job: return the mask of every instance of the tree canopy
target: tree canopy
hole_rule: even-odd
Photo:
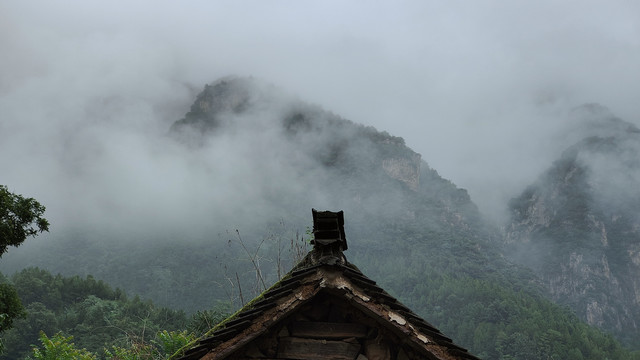
[[[10,192],[6,186],[0,184],[0,257],[7,251],[8,246],[18,246],[24,242],[26,238],[48,230],[49,223],[46,219],[42,217],[45,207],[32,198],[24,198],[23,196]],[[4,283],[0,277],[0,334],[12,327],[14,319],[18,318],[25,315],[24,309],[14,287],[9,284]],[[4,342],[0,337],[0,354],[4,349]]]
[[[48,231],[49,223],[43,216],[45,207],[32,198],[26,198],[21,195],[10,192],[6,186],[0,184],[0,257],[7,251],[8,246],[19,246],[30,236],[35,236],[40,232]]]

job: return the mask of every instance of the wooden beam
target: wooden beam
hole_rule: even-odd
[[[365,338],[367,333],[367,328],[364,324],[356,323],[315,322],[293,322],[290,327],[291,335],[293,336],[320,339],[334,339],[357,338]]]
[[[277,358],[316,360],[324,360],[328,359],[337,360],[355,360],[360,351],[361,345],[356,341],[349,342],[345,341],[318,340],[314,339],[307,339],[292,337],[281,338],[278,347]]]

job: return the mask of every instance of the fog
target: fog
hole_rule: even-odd
[[[207,1],[177,2],[134,1],[125,3],[73,1],[53,2],[3,1],[0,6],[0,182],[15,192],[35,197],[46,206],[53,230],[80,224],[97,229],[122,228],[138,230],[177,224],[186,230],[210,221],[214,209],[225,208],[229,220],[249,208],[260,212],[265,192],[296,185],[293,178],[279,183],[277,174],[288,173],[279,163],[260,166],[261,149],[271,148],[271,138],[246,135],[243,141],[222,141],[194,152],[165,137],[171,124],[184,115],[203,85],[230,74],[259,77],[308,102],[316,104],[343,117],[399,136],[445,178],[468,190],[473,200],[488,214],[500,212],[508,198],[518,193],[557,158],[565,146],[559,139],[571,108],[587,102],[599,102],[623,119],[638,124],[640,83],[640,4],[625,1],[449,2],[402,1],[368,4],[338,1],[308,2],[261,1],[211,2]],[[253,144],[245,152],[239,144]],[[261,170],[273,176],[259,177]]]

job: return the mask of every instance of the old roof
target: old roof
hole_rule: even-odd
[[[359,359],[385,358],[394,352],[393,359],[478,359],[465,349],[455,344],[432,325],[414,313],[348,262],[341,253],[331,256],[316,247],[299,264],[280,281],[216,328],[181,355],[183,360],[200,359]]]

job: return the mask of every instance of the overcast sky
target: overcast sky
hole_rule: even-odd
[[[0,1],[0,182],[13,190],[42,200],[55,214],[72,213],[82,217],[92,210],[76,210],[96,200],[115,203],[113,209],[128,207],[140,212],[167,208],[167,202],[197,198],[187,190],[206,190],[208,183],[190,179],[188,189],[176,190],[173,184],[194,168],[182,162],[180,151],[150,139],[166,132],[172,121],[181,117],[204,84],[230,74],[256,76],[344,117],[400,136],[444,177],[467,189],[482,208],[493,209],[544,170],[562,149],[549,138],[561,127],[568,109],[586,102],[600,102],[621,118],[639,124],[640,107],[640,2],[632,1],[350,1],[21,1]],[[148,194],[144,206],[134,194]]]

